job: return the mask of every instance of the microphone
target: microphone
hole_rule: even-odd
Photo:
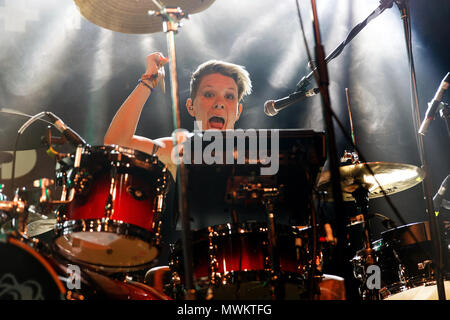
[[[287,107],[293,104],[306,98],[306,97],[310,97],[315,95],[319,92],[319,88],[314,88],[309,90],[305,92],[295,92],[286,97],[276,100],[269,100],[265,102],[264,107],[264,111],[266,115],[271,116],[275,116],[278,112]]]
[[[449,71],[441,82],[439,87],[436,93],[431,102],[428,103],[428,108],[425,114],[424,119],[419,129],[418,133],[422,135],[425,135],[428,128],[431,122],[434,118],[437,110],[440,104],[441,104],[441,100],[446,89],[447,90],[448,89],[450,80],[450,73]]]
[[[443,200],[443,198],[447,189],[447,185],[450,179],[450,175],[448,175],[444,180],[441,185],[436,194],[434,195],[433,200],[433,205],[435,210],[439,212],[439,208],[442,204]]]
[[[52,113],[50,112],[45,112],[46,115],[50,118],[52,123],[64,136],[72,145],[77,146],[82,145],[86,145],[86,144],[85,140],[81,137],[73,130],[69,127],[58,117]]]

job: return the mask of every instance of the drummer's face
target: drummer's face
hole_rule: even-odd
[[[186,103],[186,106],[190,115],[195,117],[199,130],[218,129],[218,130],[233,129],[236,121],[238,120],[242,111],[242,104],[239,104],[238,97],[238,88],[236,83],[231,77],[225,76],[219,73],[212,73],[204,76],[200,82],[197,93],[193,101],[189,98]]]

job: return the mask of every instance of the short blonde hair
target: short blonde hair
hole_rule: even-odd
[[[196,96],[200,83],[203,77],[210,74],[217,73],[230,77],[236,82],[238,89],[238,100],[241,101],[243,97],[250,94],[252,90],[252,85],[250,77],[247,71],[244,66],[239,65],[223,61],[215,60],[210,60],[200,65],[199,65],[192,75],[190,83],[190,95],[192,100],[194,100]]]

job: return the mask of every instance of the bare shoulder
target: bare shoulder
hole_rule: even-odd
[[[173,139],[170,137],[164,137],[160,138],[153,140],[160,145],[161,145],[161,149],[167,149],[167,148],[171,149],[173,145]]]
[[[174,178],[176,178],[176,168],[177,168],[176,164],[172,161],[173,139],[170,137],[164,137],[155,140],[159,147],[157,152],[156,153],[160,161],[164,163],[168,168]]]

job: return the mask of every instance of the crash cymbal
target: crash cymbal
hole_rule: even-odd
[[[89,21],[101,27],[114,31],[131,34],[144,34],[162,32],[163,28],[162,18],[158,16],[152,16],[148,14],[148,10],[158,11],[159,9],[152,0],[129,1],[115,0],[74,0],[81,14]],[[175,8],[180,7],[185,14],[193,14],[207,9],[215,0],[161,0],[167,8],[173,7]]]
[[[354,201],[355,199],[351,193],[360,187],[367,188],[369,195],[369,199],[376,198],[384,196],[381,190],[380,185],[387,195],[397,193],[413,187],[422,181],[425,176],[425,172],[420,168],[409,164],[382,162],[372,162],[368,163],[362,163],[344,166],[340,167],[341,184],[344,201]],[[325,192],[325,197],[327,201],[333,201],[332,193],[331,176],[330,171],[325,171],[319,176],[318,189]],[[370,167],[376,177],[371,175],[366,165]]]

